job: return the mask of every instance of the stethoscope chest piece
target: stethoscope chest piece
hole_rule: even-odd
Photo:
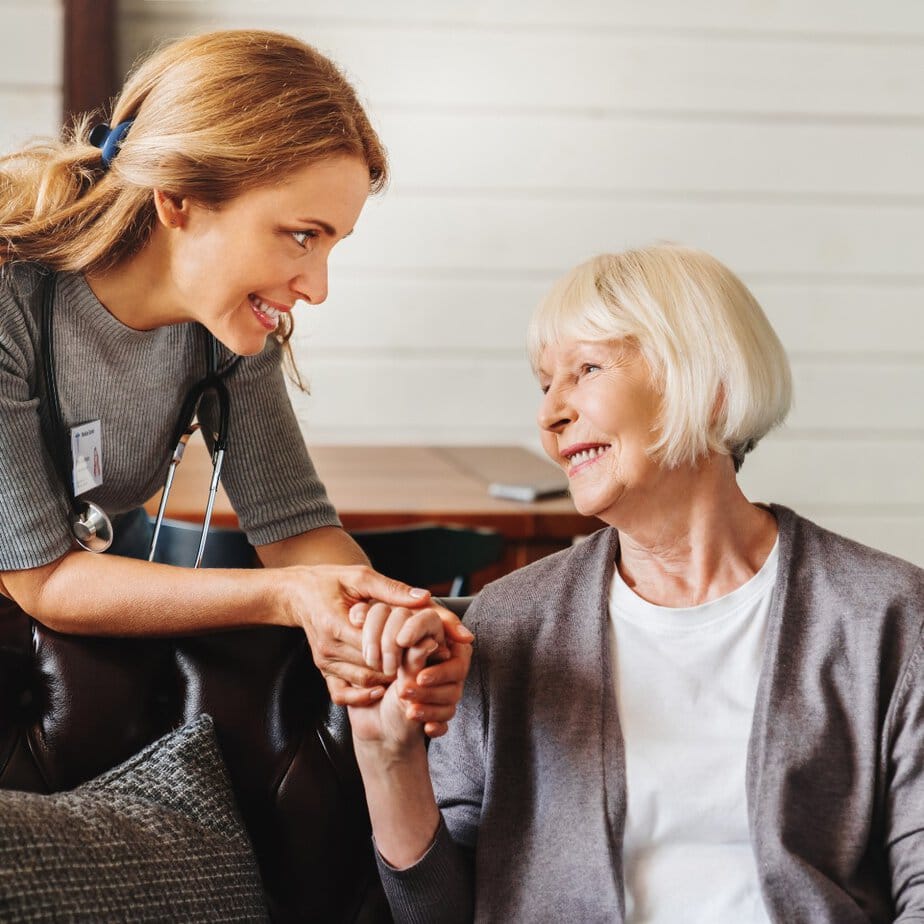
[[[150,547],[149,560],[154,561],[157,542],[173,477],[189,438],[199,425],[193,422],[197,416],[200,401],[205,393],[214,392],[218,407],[218,430],[213,435],[213,469],[208,501],[195,566],[199,568],[203,555],[228,437],[230,400],[228,390],[223,379],[235,364],[236,360],[222,372],[218,372],[219,350],[217,341],[209,334],[207,343],[206,376],[191,388],[184,401],[174,440],[175,444]],[[63,434],[64,428],[55,375],[52,313],[56,274],[52,273],[45,280],[42,302],[41,324],[43,344],[43,381],[48,414],[46,440],[49,449],[59,468],[58,473],[64,487],[69,485],[71,450]],[[80,547],[90,552],[104,552],[112,545],[114,535],[111,520],[97,504],[78,501],[72,490],[68,489],[69,519],[72,535]]]
[[[71,526],[73,535],[78,544],[85,550],[93,552],[105,552],[113,542],[113,530],[111,521],[107,514],[97,505],[86,501],[84,510],[71,514]]]

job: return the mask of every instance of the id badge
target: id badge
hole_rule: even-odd
[[[73,462],[73,493],[75,497],[102,485],[103,481],[103,469],[101,435],[101,420],[95,420],[78,425],[70,429],[71,451]]]

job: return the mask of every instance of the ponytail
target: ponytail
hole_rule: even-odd
[[[251,189],[278,182],[297,169],[338,156],[358,157],[368,166],[371,193],[381,190],[387,182],[387,156],[352,87],[334,63],[307,44],[284,34],[253,30],[230,30],[185,38],[162,48],[130,75],[111,112],[114,130],[105,129],[106,137],[123,130],[106,152],[105,139],[91,132],[91,116],[80,117],[61,141],[38,142],[0,159],[0,264],[23,261],[36,262],[60,271],[103,273],[135,254],[149,241],[156,221],[153,192],[156,188],[176,198],[189,197],[214,208]],[[292,318],[286,313],[276,338],[285,345],[292,333]]]
[[[0,159],[0,262],[33,261],[55,269],[94,273],[108,270],[139,250],[149,239],[156,219],[152,190],[159,189],[177,198],[188,197],[216,207],[249,189],[277,182],[296,169],[335,156],[355,156],[368,166],[371,193],[382,189],[387,181],[387,156],[354,91],[335,64],[307,44],[284,34],[252,30],[232,30],[189,37],[163,47],[131,74],[113,108],[111,124],[123,130],[116,158],[91,143],[91,116],[81,117],[60,141],[38,142]]]

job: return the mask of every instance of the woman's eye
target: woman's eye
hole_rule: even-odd
[[[306,248],[309,242],[318,236],[318,232],[314,230],[302,230],[290,232],[293,237],[300,247]]]
[[[581,366],[582,373],[586,374],[598,371],[602,368],[600,366],[592,363],[586,363]]]

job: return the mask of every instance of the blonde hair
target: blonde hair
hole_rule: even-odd
[[[784,421],[792,402],[791,373],[786,353],[756,299],[738,277],[714,257],[697,249],[669,244],[660,244],[640,249],[598,256],[580,265],[556,283],[533,315],[528,332],[528,352],[533,369],[537,372],[543,348],[568,337],[589,340],[627,340],[637,345],[650,368],[653,384],[662,397],[657,433],[649,453],[667,467],[694,464],[710,452],[732,455],[737,471],[746,455],[767,432]]]
[[[166,46],[142,63],[130,76],[112,108],[110,124],[135,120],[107,171],[99,149],[90,144],[91,116],[81,117],[61,142],[37,143],[0,159],[0,262],[33,261],[57,270],[103,273],[138,251],[147,241],[155,224],[153,189],[215,207],[252,188],[275,183],[302,166],[340,155],[359,157],[368,166],[371,192],[381,191],[387,180],[387,156],[352,87],[334,63],[310,46],[290,36],[266,31],[231,30],[188,37]],[[291,315],[286,315],[278,338],[284,342],[291,336]]]

